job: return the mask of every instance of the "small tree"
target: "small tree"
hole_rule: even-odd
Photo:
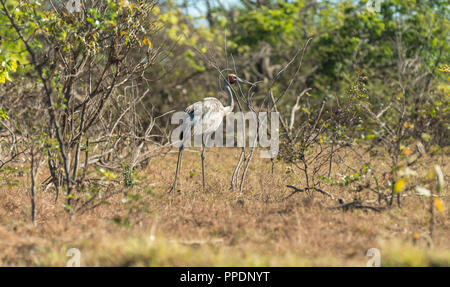
[[[61,184],[67,197],[66,208],[69,212],[72,208],[73,190],[79,188],[82,183],[84,172],[92,161],[88,158],[88,150],[95,144],[99,153],[90,156],[99,159],[112,155],[123,138],[115,136],[114,131],[117,125],[109,125],[105,128],[101,123],[106,115],[114,123],[123,116],[121,110],[119,114],[114,114],[111,109],[105,114],[105,108],[116,101],[121,89],[143,73],[156,60],[157,50],[151,48],[151,37],[158,30],[152,12],[154,1],[81,1],[80,11],[68,11],[64,5],[51,5],[43,4],[38,1],[12,1],[0,0],[0,12],[8,21],[7,26],[14,32],[11,39],[2,39],[8,41],[16,39],[25,47],[27,61],[31,68],[26,74],[27,80],[36,83],[38,101],[44,105],[45,117],[45,145],[52,182],[58,189]],[[85,161],[81,161],[81,151],[85,151]],[[135,100],[126,102],[132,105],[137,104]]]

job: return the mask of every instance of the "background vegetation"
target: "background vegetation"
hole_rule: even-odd
[[[0,0],[0,220],[5,254],[0,254],[0,265],[64,265],[65,249],[75,244],[90,250],[87,265],[182,265],[198,255],[194,265],[216,264],[221,265],[359,265],[360,255],[373,245],[386,246],[386,265],[449,265],[448,193],[447,186],[449,139],[449,14],[447,1],[381,0],[380,12],[367,8],[367,1],[266,0],[142,1],[81,1],[81,11],[69,12],[64,1]],[[253,159],[253,149],[214,150],[210,157],[212,168],[206,195],[200,192],[197,156],[188,163],[189,173],[183,170],[183,188],[174,195],[165,193],[176,164],[169,140],[171,131],[170,114],[204,97],[213,96],[221,99],[221,73],[232,72],[256,84],[247,90],[240,86],[235,94],[240,110],[280,111],[280,154],[272,160]],[[91,253],[97,248],[89,236],[106,244],[112,254],[123,245],[132,245],[116,258]],[[167,243],[153,243],[143,239],[149,232],[189,247],[172,250]],[[256,251],[262,246],[270,250],[274,245],[281,255]],[[361,225],[369,219],[379,230],[367,230]],[[114,234],[122,234],[123,243],[113,241]],[[87,230],[90,225],[97,227],[98,235]],[[32,235],[30,241],[18,240],[25,234]],[[227,250],[236,255],[238,259],[227,258]],[[78,222],[79,228],[70,228],[72,221]],[[334,226],[325,232],[327,222]],[[71,237],[87,238],[81,242]],[[221,223],[226,213],[229,220]]]

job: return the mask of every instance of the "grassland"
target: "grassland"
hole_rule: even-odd
[[[63,196],[55,203],[52,189],[39,188],[37,192],[37,225],[30,223],[29,182],[26,172],[15,175],[19,186],[7,186],[5,182],[0,182],[0,266],[65,266],[68,259],[65,252],[72,247],[81,250],[81,266],[365,266],[368,259],[365,252],[370,248],[378,248],[381,253],[381,265],[386,266],[450,266],[450,234],[447,184],[442,193],[444,211],[436,213],[433,246],[429,249],[427,236],[429,217],[428,200],[411,194],[403,199],[402,209],[395,207],[379,213],[361,210],[347,211],[327,209],[338,202],[318,193],[296,194],[286,199],[290,192],[286,184],[301,186],[303,180],[300,174],[289,172],[286,163],[275,163],[273,174],[270,160],[255,157],[249,169],[246,186],[242,193],[230,191],[229,181],[238,156],[237,149],[212,149],[207,151],[207,189],[203,192],[201,186],[201,164],[198,149],[185,152],[180,181],[180,191],[170,195],[166,192],[172,180],[176,162],[176,151],[171,152],[151,160],[146,168],[138,171],[133,187],[116,186],[118,193],[96,208],[70,218],[63,208]],[[338,198],[351,201],[353,195],[343,188],[326,186],[326,190]],[[439,164],[446,175],[449,170],[447,156],[438,156],[427,159],[427,164]],[[388,168],[387,163],[380,157],[378,166]],[[40,173],[39,183],[48,176]],[[366,194],[368,199],[374,195]]]

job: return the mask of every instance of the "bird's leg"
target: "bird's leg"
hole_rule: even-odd
[[[184,148],[184,145],[182,144],[179,149],[177,163],[176,172],[174,182],[169,191],[170,192],[171,192],[175,191],[177,184],[177,179],[179,171],[180,165],[181,167],[181,162],[182,152]]]
[[[208,143],[209,136],[207,134],[204,139],[203,148],[201,155],[202,163],[202,177],[203,191],[205,191],[205,170],[204,165],[205,157],[206,147]]]
[[[202,155],[201,153],[202,165],[202,177],[203,191],[205,191],[205,180],[204,167],[205,151],[206,147],[204,146],[203,145]]]

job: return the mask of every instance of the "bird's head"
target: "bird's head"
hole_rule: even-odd
[[[238,78],[235,74],[228,74],[227,77],[229,83],[232,84],[236,83],[236,82]]]
[[[237,82],[250,85],[254,85],[253,84],[245,80],[243,80],[234,74],[228,74],[227,77],[228,83],[231,84],[235,84]]]

